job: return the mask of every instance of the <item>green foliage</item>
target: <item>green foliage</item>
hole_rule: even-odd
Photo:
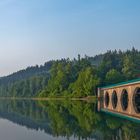
[[[128,55],[126,55],[123,60],[123,66],[122,71],[124,75],[127,79],[130,79],[134,77],[135,64],[132,58],[132,56]]]
[[[0,86],[0,95],[6,97],[6,96],[11,97],[33,97],[38,96],[37,94],[46,86],[48,79],[48,75],[43,75],[45,76],[41,75],[43,76],[39,75],[41,76],[34,76],[25,80],[21,80],[7,85],[8,86]]]
[[[116,70],[114,69],[112,69],[108,72],[107,73],[105,78],[105,82],[108,84],[112,84],[120,82],[123,80],[122,74]]]
[[[51,69],[50,75],[51,75],[47,85],[45,89],[40,93],[40,97],[42,93],[44,97],[45,93],[46,91],[46,95],[49,94],[49,96],[59,96],[63,94],[61,93],[68,89],[69,84],[73,79],[72,80],[73,76],[73,69],[72,65],[70,61],[61,61],[63,62],[58,62],[54,63],[54,64]]]
[[[95,73],[92,67],[87,67],[86,69],[82,70],[79,74],[78,78],[75,82],[70,85],[70,87],[72,91],[73,96],[76,97],[83,97],[91,95],[95,95],[97,85],[99,85],[99,79]]]
[[[100,86],[108,85],[108,84],[120,82],[129,80],[130,79],[138,78],[140,75],[140,51],[136,50],[137,49],[132,48],[132,50],[127,50],[126,52],[122,52],[120,49],[117,53],[116,49],[115,51],[108,51],[108,52],[104,54],[104,57],[101,63],[98,68],[98,76],[99,76],[101,80],[101,84]]]
[[[95,57],[91,57],[85,56],[83,59],[79,54],[77,59],[69,60],[71,59],[63,59],[54,61],[50,61],[46,63],[42,66],[29,67],[26,69],[5,77],[0,78],[0,96],[9,97],[17,96],[20,97],[38,97],[36,96],[43,97],[84,97],[88,96],[95,95],[98,86],[103,86],[129,80],[140,77],[140,52],[133,47],[132,50],[128,50],[125,52],[120,51],[122,50],[116,51],[108,51],[104,54],[96,55]]]
[[[85,96],[86,95],[91,95],[95,89],[95,86],[97,86],[96,82],[96,78],[98,77],[93,78],[92,73],[93,71],[87,58],[83,59],[80,58],[80,54],[78,57],[78,60],[71,61],[68,59],[69,60],[56,61],[53,65],[50,71],[50,78],[46,87],[39,95],[41,97],[51,96],[52,97],[73,96],[73,93],[76,92],[79,94],[74,94],[74,97],[78,97],[80,95],[77,95],[85,92],[87,93],[81,95],[81,97]],[[80,76],[84,78],[84,87],[85,88],[81,89],[81,93],[78,93],[78,90],[76,91],[77,90],[71,87],[75,87],[79,82],[80,80]],[[83,79],[81,79],[82,80],[83,82]],[[85,69],[86,67],[86,71]],[[79,86],[78,88],[80,88]]]

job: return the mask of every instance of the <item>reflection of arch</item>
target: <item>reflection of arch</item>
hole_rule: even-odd
[[[136,88],[134,92],[133,99],[133,105],[136,113],[140,113],[140,88]]]
[[[126,89],[123,89],[122,93],[121,94],[121,105],[124,112],[128,107],[128,93]]]
[[[112,105],[114,109],[117,107],[118,98],[117,95],[116,91],[114,90],[112,94]]]
[[[109,99],[110,101],[109,97],[109,93],[107,91],[105,94],[105,106],[108,107],[109,105]]]

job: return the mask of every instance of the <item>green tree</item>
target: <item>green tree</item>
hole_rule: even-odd
[[[133,59],[130,55],[126,55],[123,60],[123,66],[122,71],[124,75],[126,78],[127,79],[135,78],[134,77],[135,65]]]
[[[96,90],[96,88],[99,83],[99,79],[96,74],[95,75],[93,68],[91,67],[90,67],[86,68],[87,69],[81,71],[79,74],[78,79],[72,84],[71,84],[70,88],[72,88],[73,96],[78,97],[82,97],[90,95],[94,95]]]
[[[105,79],[105,80],[107,84],[113,84],[119,82],[121,82],[123,79],[122,74],[121,76],[120,72],[116,71],[118,70],[112,69],[108,72],[107,73]]]

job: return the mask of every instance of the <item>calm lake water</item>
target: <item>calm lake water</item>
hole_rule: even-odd
[[[134,122],[123,119],[103,113],[97,111],[96,107],[96,103],[89,103],[81,101],[41,101],[19,100],[0,100],[0,140],[83,140],[81,139],[89,140],[140,140],[140,122]]]

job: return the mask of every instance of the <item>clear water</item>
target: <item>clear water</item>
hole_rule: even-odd
[[[97,112],[96,103],[91,103],[80,101],[41,101],[19,100],[0,100],[0,140],[83,140],[81,139],[89,140],[140,140],[140,123],[138,122],[128,121],[128,120],[102,113]]]

